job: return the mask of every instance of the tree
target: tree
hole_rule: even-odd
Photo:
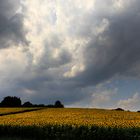
[[[4,98],[1,103],[1,106],[6,107],[20,107],[21,106],[21,102],[20,98],[13,96],[14,97],[10,96],[8,96]]]
[[[64,105],[58,100],[57,102],[56,100],[54,107],[59,108],[64,108]]]
[[[26,101],[23,105],[23,107],[32,107],[34,105],[32,103],[28,101],[27,103]]]

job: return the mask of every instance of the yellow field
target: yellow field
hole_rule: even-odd
[[[87,126],[94,125],[100,126],[120,127],[140,127],[140,113],[132,112],[114,111],[110,110],[92,109],[67,109],[63,108],[65,109],[44,109],[36,111],[23,113],[10,115],[6,116],[1,116],[0,123],[0,124],[7,125],[17,125],[24,126],[33,125],[40,126],[44,126],[48,124],[53,124],[53,125],[57,124],[61,125],[65,124],[70,125],[89,125]]]

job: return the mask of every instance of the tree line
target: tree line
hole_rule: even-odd
[[[0,107],[42,107],[57,108],[64,108],[64,106],[61,102],[61,101],[58,100],[53,104],[46,105],[42,104],[33,104],[29,101],[25,102],[22,104],[22,102],[20,98],[15,96],[7,96],[5,97],[4,97],[0,104]]]

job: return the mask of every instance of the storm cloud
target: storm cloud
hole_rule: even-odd
[[[15,45],[16,44],[26,44],[27,42],[25,38],[25,31],[23,25],[23,16],[20,12],[21,8],[21,4],[19,0],[12,0],[14,1],[8,0],[0,0],[0,48],[5,48],[11,46],[11,44]]]
[[[96,28],[100,31],[95,35],[94,36],[91,32],[89,37],[91,39],[88,43],[87,48],[83,51],[85,51],[84,58],[85,56],[85,61],[86,69],[84,72],[80,74],[80,78],[81,80],[82,78],[86,85],[91,84],[95,85],[97,84],[105,81],[111,79],[111,78],[116,76],[127,77],[139,77],[140,63],[140,40],[139,38],[140,34],[140,30],[139,26],[140,22],[140,11],[139,9],[140,3],[139,1],[135,1],[132,2],[128,1],[129,2],[124,2],[124,9],[121,11],[117,11],[116,13],[112,13],[108,15],[105,13],[99,13],[98,17],[100,17],[98,25]],[[90,27],[93,28],[92,25],[93,20],[90,24]],[[99,26],[101,26],[99,30],[97,27]],[[95,30],[94,34],[97,31]],[[102,17],[102,15],[106,15],[104,16]]]
[[[14,94],[18,95],[25,100],[30,100],[35,103],[41,103],[52,102],[58,99],[62,100],[67,105],[85,104],[90,101],[92,107],[92,102],[98,99],[97,105],[105,99],[104,102],[111,101],[113,95],[110,93],[113,91],[117,92],[120,90],[109,89],[106,87],[99,89],[96,87],[104,84],[108,81],[113,81],[116,77],[117,79],[128,78],[139,79],[140,63],[140,38],[139,40],[140,32],[140,9],[139,11],[140,3],[138,0],[129,0],[125,1],[121,0],[77,0],[73,1],[69,0],[66,2],[63,0],[55,1],[57,0],[29,0],[20,1],[16,0],[12,1],[10,0],[2,0],[0,7],[0,48],[5,48],[0,50],[0,72],[2,76],[0,83],[5,86],[0,86],[0,90],[4,95]],[[27,51],[18,48],[24,48],[28,47]]]

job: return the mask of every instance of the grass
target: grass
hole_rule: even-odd
[[[93,139],[100,140],[105,139],[105,138],[109,140],[115,139],[119,140],[124,139],[130,140],[129,139],[137,140],[140,139],[140,113],[134,112],[122,111],[118,111],[98,109],[72,109],[68,108],[60,109],[56,109],[44,108],[44,109],[28,112],[3,116],[0,116],[0,134],[1,138],[4,137],[9,140],[12,138],[16,138],[13,140],[22,140],[26,139],[35,140],[35,139],[40,140],[57,139],[55,140],[68,139],[66,140],[75,139],[79,139],[88,140]]]

